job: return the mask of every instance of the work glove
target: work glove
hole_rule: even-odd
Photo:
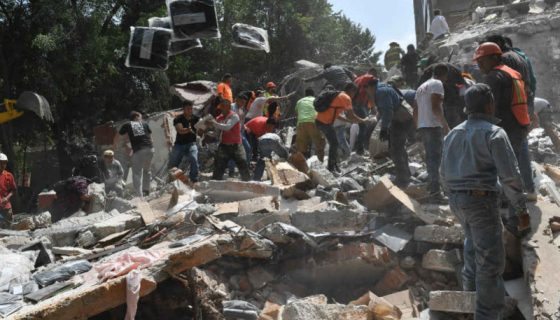
[[[379,140],[384,142],[389,140],[389,129],[387,128],[382,128],[380,131],[379,136]]]

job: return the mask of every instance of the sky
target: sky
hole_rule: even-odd
[[[413,4],[413,0],[328,0],[332,5],[335,12],[340,11],[355,22],[360,24],[364,27],[370,29],[376,37],[375,51],[386,51],[390,42],[395,41],[399,43],[404,50],[408,44],[415,44],[415,26]]]

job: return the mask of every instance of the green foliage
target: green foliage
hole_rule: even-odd
[[[32,90],[44,95],[53,107],[57,122],[53,127],[33,126],[39,133],[35,139],[29,139],[29,128],[18,125],[14,137],[25,141],[26,145],[33,142],[42,146],[47,137],[52,135],[53,141],[71,143],[74,138],[91,137],[93,126],[109,121],[122,119],[132,110],[151,112],[168,109],[171,101],[168,91],[169,84],[201,79],[218,80],[224,72],[234,73],[236,80],[235,89],[252,88],[270,80],[279,81],[289,72],[295,61],[305,59],[321,63],[329,62],[347,64],[376,64],[380,54],[374,52],[375,37],[372,33],[332,10],[331,5],[325,0],[217,0],[222,40],[203,40],[204,47],[172,58],[169,70],[163,73],[138,69],[129,69],[124,66],[129,38],[129,26],[146,25],[149,17],[167,15],[164,0],[1,0],[0,5],[0,81],[4,96],[16,97],[23,90]],[[235,48],[231,44],[231,26],[238,22],[258,26],[268,30],[272,49],[271,54]]]

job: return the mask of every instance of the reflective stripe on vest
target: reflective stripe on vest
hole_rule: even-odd
[[[520,73],[509,67],[505,65],[501,65],[494,68],[505,73],[511,77],[513,83],[511,108],[514,115],[518,123],[522,126],[529,126],[531,121],[529,116],[528,109],[528,102],[527,95],[525,89],[525,84],[521,77]]]

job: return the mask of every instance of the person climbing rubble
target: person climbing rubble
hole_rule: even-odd
[[[0,229],[10,229],[11,227],[13,216],[12,206],[10,201],[13,196],[17,191],[17,188],[14,177],[7,169],[8,161],[8,157],[4,153],[0,153],[0,220]]]
[[[323,65],[324,70],[316,76],[309,78],[303,79],[304,82],[310,82],[319,80],[324,79],[327,81],[327,85],[331,85],[337,90],[344,90],[348,83],[352,83],[356,77],[354,73],[347,68],[329,63]]]
[[[271,133],[277,128],[279,123],[274,117],[259,116],[247,122],[244,126],[244,130],[248,138],[249,143],[251,144],[252,150],[253,159],[259,159],[258,145],[258,141],[260,137],[267,133]]]
[[[375,68],[371,68],[367,73],[356,78],[354,82],[358,88],[358,92],[353,102],[353,107],[354,111],[359,117],[366,118],[373,112],[375,112],[374,105],[375,104],[371,96],[368,95],[366,88],[368,83],[377,79],[377,72]],[[355,149],[357,154],[362,155],[365,153],[365,148],[368,146],[370,137],[373,130],[365,123],[359,124],[359,132],[355,144]]]
[[[103,161],[101,164],[101,171],[104,179],[105,191],[107,195],[111,192],[115,192],[118,197],[123,197],[124,189],[124,181],[123,183],[124,172],[123,168],[120,162],[114,158],[114,150],[106,150],[103,154]]]
[[[132,160],[133,188],[134,186],[135,195],[139,197],[150,194],[150,185],[152,178],[151,164],[155,152],[151,136],[152,132],[147,122],[143,121],[142,114],[136,111],[132,111],[130,115],[130,121],[126,123],[120,128],[119,133],[121,135],[128,135],[133,151]]]
[[[433,36],[432,38],[433,40],[437,40],[441,38],[450,33],[450,30],[447,22],[445,18],[441,13],[441,10],[437,9],[435,10],[434,11],[434,17],[431,23],[429,31]]]
[[[405,54],[405,53],[397,42],[391,42],[389,46],[390,46],[389,50],[387,50],[384,57],[384,61],[385,69],[389,71],[390,70],[395,66],[398,66],[401,62],[402,59]]]
[[[93,181],[81,176],[74,176],[65,180],[60,181],[53,185],[53,189],[56,193],[56,198],[48,209],[51,214],[52,223],[68,217],[72,215],[81,209],[85,208],[88,203],[93,197],[88,192],[88,187]]]
[[[441,160],[443,138],[450,130],[449,126],[444,116],[443,106],[444,96],[444,89],[443,82],[447,81],[448,67],[444,64],[438,64],[433,69],[433,78],[423,83],[416,92],[416,98],[418,114],[416,127],[424,145],[428,176],[429,185],[428,190],[430,194],[430,200],[435,201],[442,201],[440,186],[440,180],[439,171]]]
[[[519,162],[523,147],[527,140],[528,128],[531,122],[529,117],[527,96],[521,74],[513,69],[505,65],[502,60],[502,50],[497,44],[490,42],[482,43],[477,49],[474,58],[477,62],[481,71],[486,75],[483,82],[490,86],[494,95],[496,103],[496,111],[495,116],[502,120],[499,125],[505,130],[508,135],[518,161]],[[528,164],[521,164],[520,167],[526,191],[530,193],[529,199],[534,201],[536,197],[532,176],[530,173],[530,168]],[[514,221],[505,225],[515,225]],[[511,213],[510,217],[515,218]]]
[[[375,104],[378,110],[381,124],[381,129],[379,135],[379,140],[389,142],[389,150],[391,158],[395,165],[395,184],[403,189],[410,183],[411,173],[409,166],[408,156],[406,150],[406,145],[410,131],[414,124],[412,110],[408,110],[403,104],[404,98],[398,89],[385,83],[371,82],[368,87],[375,99]]]
[[[194,183],[198,182],[199,178],[198,148],[197,143],[197,131],[195,126],[200,119],[193,114],[193,102],[188,100],[183,102],[183,110],[182,114],[175,118],[173,122],[177,133],[175,143],[170,155],[168,167],[169,169],[179,167],[184,157],[186,157],[189,163],[189,180]]]
[[[315,153],[321,162],[324,160],[325,146],[325,139],[317,127],[315,123],[317,112],[314,108],[313,104],[315,100],[315,94],[313,90],[308,88],[305,92],[305,97],[301,99],[297,102],[295,110],[297,115],[296,140],[296,150],[301,153],[306,157],[309,158],[311,150],[311,145],[313,145],[315,149]]]
[[[214,170],[212,180],[223,180],[223,176],[227,167],[229,160],[233,159],[237,166],[240,174],[243,181],[250,181],[250,175],[246,155],[242,145],[241,130],[239,115],[231,110],[231,105],[229,101],[223,100],[219,107],[221,114],[215,119],[209,120],[207,123],[220,131],[220,142],[217,153],[215,157]]]
[[[407,46],[407,52],[401,60],[402,71],[407,85],[412,89],[416,89],[419,77],[418,72],[418,64],[420,60],[420,56],[416,50],[415,46],[411,44]]]
[[[530,219],[527,212],[521,179],[514,151],[505,131],[496,124],[500,121],[494,115],[498,106],[494,100],[491,87],[485,84],[476,84],[467,91],[465,99],[467,106],[468,120],[453,129],[445,139],[441,169],[442,181],[450,202],[451,209],[460,222],[465,234],[464,263],[462,274],[463,291],[476,291],[476,304],[475,319],[502,319],[505,302],[505,293],[502,275],[505,267],[505,251],[502,236],[502,225],[498,205],[498,197],[499,193],[498,178],[505,194],[515,209],[519,222],[516,227],[519,232],[527,232],[530,227]]]
[[[333,126],[336,120],[340,118],[344,121],[349,121],[351,122],[362,123],[367,120],[357,116],[352,109],[352,97],[354,97],[358,90],[357,86],[353,83],[348,83],[343,91],[339,92],[335,90],[329,90],[332,92],[337,93],[336,95],[325,110],[317,113],[315,123],[317,127],[324,135],[329,144],[328,170],[332,172],[340,172],[340,168],[338,166],[338,150],[339,144],[337,134]],[[320,99],[315,100],[315,107],[317,110],[317,103]]]

